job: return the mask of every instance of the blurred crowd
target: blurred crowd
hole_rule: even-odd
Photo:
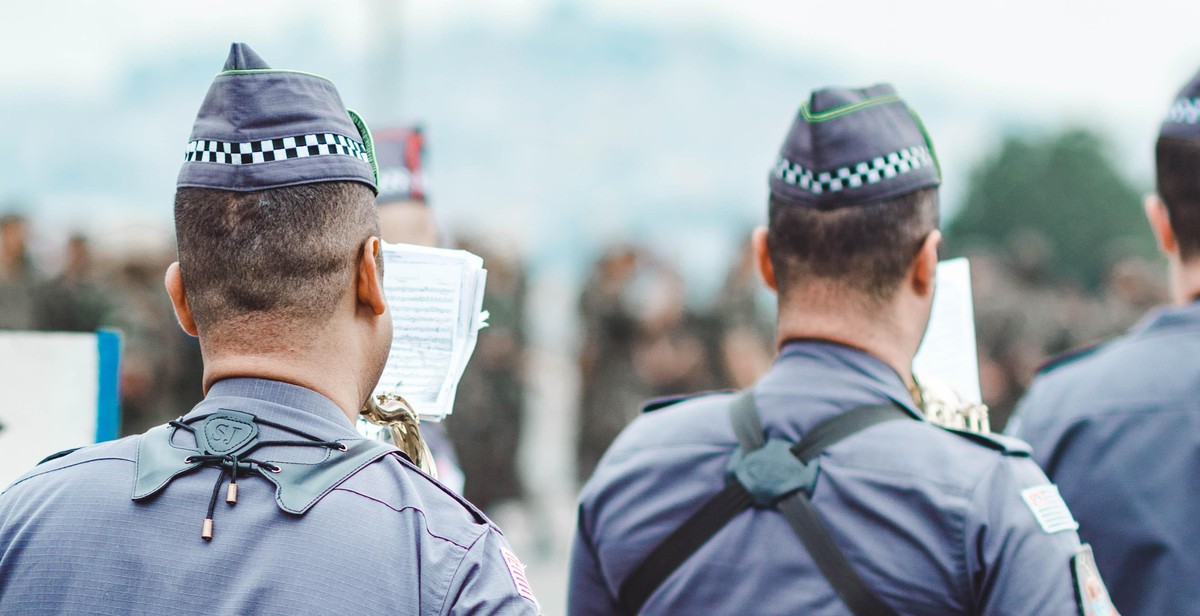
[[[775,352],[773,299],[762,292],[746,241],[730,266],[720,290],[705,309],[696,310],[687,306],[679,273],[643,247],[612,246],[599,257],[581,293],[579,311],[583,340],[580,355],[581,387],[576,471],[581,482],[589,476],[602,453],[648,398],[719,389],[738,389],[749,386],[765,371]],[[981,389],[994,432],[1001,430],[1038,369],[1058,354],[1104,340],[1129,329],[1148,310],[1168,300],[1164,265],[1135,256],[1114,258],[1102,288],[1094,290],[1051,275],[1053,254],[1049,241],[1033,230],[1019,232],[1005,249],[968,248],[964,252],[971,262]]]
[[[576,480],[585,481],[612,440],[648,399],[700,391],[745,388],[771,363],[775,352],[773,298],[760,287],[747,242],[743,241],[714,296],[699,306],[690,299],[678,267],[646,247],[630,244],[607,246],[594,262],[579,293],[577,306],[579,391],[574,449]],[[60,255],[38,264],[30,255],[30,223],[18,213],[0,217],[0,329],[66,331],[121,330],[124,342],[121,370],[122,434],[134,434],[184,413],[202,398],[199,344],[179,329],[162,285],[162,273],[175,256],[167,249],[96,258],[85,234],[70,235]],[[1162,265],[1135,257],[1114,259],[1103,287],[1091,290],[1050,274],[1053,255],[1045,239],[1030,231],[1019,235],[1005,248],[965,248],[972,269],[982,391],[995,429],[1000,429],[1039,366],[1057,354],[1125,331],[1148,309],[1167,300]],[[569,306],[530,306],[526,268],[513,252],[493,248],[482,238],[460,240],[459,246],[482,256],[489,271],[484,308],[491,314],[459,389],[455,410],[445,424],[466,478],[466,497],[484,508],[526,497],[517,460],[533,376],[529,374],[530,326],[540,313],[573,309]]]
[[[969,248],[963,252],[970,259],[982,396],[990,411],[992,430],[1001,430],[1038,369],[1058,355],[1099,343],[1127,331],[1149,310],[1168,301],[1165,264],[1138,256],[1127,255],[1111,257],[1105,278],[1097,289],[1088,289],[1078,282],[1055,277],[1051,274],[1053,253],[1050,243],[1035,230],[1025,230],[1014,235],[1004,248]]]

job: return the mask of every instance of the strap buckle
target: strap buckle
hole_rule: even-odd
[[[739,483],[752,497],[756,507],[763,508],[772,507],[784,498],[801,489],[811,495],[817,479],[819,466],[816,458],[805,464],[791,452],[792,444],[781,439],[770,439],[760,448],[747,452],[740,448],[734,454],[727,468],[727,477]]]

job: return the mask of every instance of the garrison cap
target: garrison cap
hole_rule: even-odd
[[[1160,128],[1160,136],[1182,139],[1200,140],[1200,74],[1198,72],[1178,94]]]
[[[415,201],[425,203],[426,196],[423,172],[425,138],[423,129],[419,126],[399,128],[389,128],[375,131],[373,140],[379,167],[379,186],[377,203],[381,204],[402,201]]]
[[[233,43],[223,70],[214,78],[195,121],[176,186],[221,189],[235,191],[255,191],[317,182],[338,181],[360,182],[376,190],[377,174],[372,142],[364,121],[355,113],[346,109],[333,83],[323,77],[299,71],[273,69],[256,53],[244,43]]]
[[[918,116],[903,102],[890,85],[882,84],[860,89],[833,88],[814,91],[809,101],[803,103],[782,147],[779,159],[769,176],[770,196],[784,203],[826,210],[878,202],[940,184],[940,171],[933,147]]]

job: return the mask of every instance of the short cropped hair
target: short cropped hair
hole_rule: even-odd
[[[227,322],[256,314],[306,324],[329,319],[343,293],[351,286],[362,244],[380,229],[371,189],[357,182],[325,182],[251,192],[238,192],[201,188],[179,188],[175,198],[175,217],[179,263],[190,310],[202,334]]]
[[[1166,205],[1171,226],[1176,236],[1182,260],[1189,261],[1200,255],[1200,142],[1161,136],[1156,143],[1156,165],[1158,193]]]
[[[855,292],[877,306],[893,297],[928,234],[937,229],[939,224],[937,188],[925,188],[882,202],[825,210],[785,203],[772,198],[769,212],[768,247],[780,295],[814,282],[828,283],[839,289]]]

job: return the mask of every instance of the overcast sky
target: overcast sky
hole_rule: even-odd
[[[423,35],[471,21],[509,29],[525,28],[557,5],[577,6],[597,17],[672,29],[692,25],[722,30],[743,41],[796,59],[837,62],[849,84],[883,81],[927,81],[956,91],[957,98],[997,101],[1037,122],[1072,121],[1113,128],[1124,147],[1148,150],[1154,127],[1172,95],[1200,66],[1200,2],[1169,0],[1008,0],[1001,2],[935,0],[833,2],[734,0],[615,0],[580,2],[545,0],[405,0],[397,11],[402,32]],[[0,87],[52,91],[63,97],[101,96],[136,54],[170,54],[172,50],[235,40],[258,41],[286,35],[290,26],[318,16],[330,31],[343,33],[344,51],[367,54],[375,39],[375,25],[387,0],[281,0],[178,2],[151,0],[109,0],[102,2],[42,0],[0,3]],[[1135,167],[1147,169],[1149,153],[1135,155]]]
[[[1200,65],[1200,37],[1195,35],[1200,3],[1171,0],[1108,1],[1010,0],[1003,2],[858,0],[849,2],[722,0],[606,0],[583,4],[589,12],[610,18],[656,24],[695,23],[720,26],[783,53],[838,60],[856,69],[848,78],[928,78],[1008,101],[1019,107],[1047,106],[1065,113],[1127,117],[1158,113],[1167,97]],[[41,0],[34,2],[4,2],[0,9],[0,81],[4,87],[56,88],[65,95],[104,88],[132,54],[154,54],[208,40],[255,39],[276,35],[299,18],[317,14],[333,28],[345,32],[345,45],[353,50],[369,45],[372,16],[381,3],[377,0],[310,1],[306,0],[207,0],[203,2],[162,2],[158,0],[108,0],[104,2]],[[401,11],[406,29],[425,32],[467,19],[520,28],[556,3],[545,0],[408,0]]]
[[[1148,187],[1152,144],[1157,125],[1175,92],[1200,66],[1200,38],[1194,34],[1200,19],[1200,2],[1141,0],[1137,2],[1032,0],[1008,0],[1004,2],[944,1],[763,2],[752,0],[609,0],[585,2],[538,0],[408,0],[399,5],[381,0],[207,0],[203,2],[164,2],[160,0],[109,0],[98,2],[52,0],[0,2],[0,97],[88,102],[114,96],[131,67],[145,64],[144,58],[196,56],[197,49],[214,58],[213,72],[229,41],[242,40],[271,49],[271,42],[308,36],[319,22],[324,45],[337,40],[339,57],[370,59],[379,47],[379,22],[395,18],[403,54],[409,41],[472,24],[516,32],[542,24],[547,13],[565,8],[583,12],[590,21],[635,25],[641,31],[711,31],[793,65],[833,65],[846,86],[892,80],[915,94],[918,111],[943,92],[956,108],[977,106],[989,109],[987,118],[945,119],[935,137],[959,178],[1007,127],[992,124],[1019,123],[1021,128],[1078,124],[1095,127],[1112,136],[1118,158],[1134,180]],[[761,190],[760,160],[769,158],[769,149],[753,162],[753,186]],[[20,125],[22,117],[0,117],[0,127]],[[168,190],[173,176],[155,171],[156,180]],[[191,105],[179,111],[178,133],[185,129],[183,115],[195,112]],[[339,70],[335,80],[346,85],[346,67],[325,67]],[[950,196],[963,189],[961,180],[948,187]],[[117,205],[127,198],[114,193],[109,202]],[[271,60],[287,67],[296,58]],[[406,62],[421,62],[410,54]]]

